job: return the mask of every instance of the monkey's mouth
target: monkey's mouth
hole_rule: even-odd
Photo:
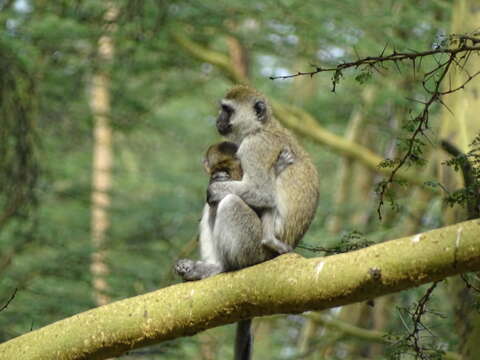
[[[232,130],[232,126],[231,123],[223,121],[217,121],[217,129],[220,135],[225,135],[229,134]]]

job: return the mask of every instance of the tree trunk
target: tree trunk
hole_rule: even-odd
[[[343,157],[340,161],[340,166],[338,172],[339,184],[334,201],[335,207],[335,212],[328,223],[328,230],[335,234],[340,232],[344,226],[342,219],[346,219],[345,206],[352,203],[350,200],[353,182],[352,181],[352,175],[354,175],[354,159],[347,157]],[[359,143],[361,138],[363,128],[366,122],[365,112],[374,100],[375,94],[375,90],[373,86],[366,86],[362,92],[362,103],[353,111],[345,134],[345,138],[352,143]],[[366,209],[362,209],[361,212],[364,213]],[[365,169],[357,169],[358,170],[367,170]]]
[[[105,278],[109,271],[106,261],[106,234],[110,225],[108,209],[111,201],[109,192],[111,188],[112,150],[112,130],[110,124],[110,78],[108,72],[104,67],[113,61],[114,47],[111,33],[114,29],[113,23],[117,14],[117,9],[109,2],[108,8],[104,17],[106,24],[106,31],[100,38],[98,42],[98,71],[93,75],[90,93],[90,104],[94,121],[94,138],[92,180],[92,191],[91,200],[92,204],[91,217],[91,240],[93,250],[90,269],[92,274],[93,296],[97,305],[104,305],[110,301],[108,294],[108,286]]]

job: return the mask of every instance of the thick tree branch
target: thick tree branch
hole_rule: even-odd
[[[390,334],[380,331],[362,328],[346,322],[334,317],[314,312],[309,314],[308,313],[308,317],[317,323],[337,331],[346,335],[352,337],[372,342],[387,343],[389,342],[388,338]]]
[[[228,56],[218,52],[209,49],[201,45],[196,43],[187,37],[179,33],[173,33],[172,36],[175,41],[192,55],[196,58],[216,66],[221,69],[232,82],[237,83],[244,83],[248,80],[239,72],[234,67],[232,62]]]
[[[480,219],[466,222],[420,234],[383,243],[360,250],[328,257],[306,259],[294,254],[289,254],[244,270],[220,275],[201,281],[174,285],[154,292],[120,301],[79,314],[16,338],[0,345],[0,358],[20,360],[43,359],[102,359],[121,354],[128,350],[179,337],[191,335],[206,329],[253,317],[283,313],[298,313],[310,310],[320,310],[368,299],[413,287],[460,273],[480,270]]]
[[[15,289],[14,291],[8,299],[3,306],[0,307],[0,312],[4,310],[8,307],[11,302],[15,297],[18,289]]]

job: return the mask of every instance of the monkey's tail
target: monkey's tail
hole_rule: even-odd
[[[251,332],[251,327],[252,319],[244,320],[237,323],[237,327],[235,343],[235,350],[234,360],[250,360],[251,356],[253,344],[253,340]]]

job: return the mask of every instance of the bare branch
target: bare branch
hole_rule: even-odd
[[[14,291],[12,294],[6,302],[0,309],[0,312],[4,310],[8,307],[11,302],[15,297],[18,290],[16,287]]]
[[[379,343],[387,345],[392,343],[395,338],[395,336],[386,332],[358,327],[350,323],[316,312],[312,312],[306,316],[315,322],[344,334],[349,337],[353,337],[371,342]],[[461,356],[458,353],[446,351],[443,357],[444,360],[460,360]],[[430,354],[428,350],[425,353]],[[402,322],[403,318],[401,318]]]
[[[315,70],[307,72],[298,71],[297,73],[288,75],[278,76],[274,76],[268,77],[272,80],[281,79],[287,79],[302,76],[313,76],[322,72],[332,72],[341,71],[352,68],[357,68],[391,62],[395,63],[399,61],[410,60],[412,61],[421,58],[440,54],[444,54],[457,55],[455,54],[476,51],[480,51],[480,46],[470,46],[464,45],[457,48],[440,48],[422,52],[397,52],[395,51],[388,55],[373,56],[362,58],[355,61],[342,63],[334,67],[326,67],[316,66]]]
[[[466,274],[460,274],[461,279],[463,280],[465,284],[468,289],[472,289],[478,293],[480,294],[480,288],[474,285],[467,279]]]
[[[409,163],[419,163],[418,151],[423,145],[417,140],[421,136],[425,136],[425,132],[429,127],[429,116],[433,103],[440,103],[450,111],[441,97],[463,89],[476,76],[480,75],[480,70],[470,75],[465,69],[465,65],[472,53],[480,51],[480,34],[473,34],[461,35],[453,34],[446,38],[449,47],[438,47],[432,50],[420,52],[415,51],[405,52],[399,52],[395,49],[388,55],[384,55],[386,45],[379,56],[367,57],[350,62],[345,62],[333,67],[324,68],[317,66],[313,72],[299,72],[295,74],[282,76],[273,76],[269,79],[286,79],[304,75],[312,77],[321,72],[334,72],[332,79],[333,91],[335,91],[338,81],[344,70],[353,68],[365,70],[371,67],[376,68],[377,64],[381,66],[385,63],[393,63],[399,72],[401,72],[398,62],[407,60],[411,61],[413,68],[413,76],[416,77],[416,68],[417,58],[420,66],[423,58],[432,56],[438,65],[424,74],[421,84],[424,89],[430,96],[428,100],[423,103],[423,109],[412,121],[416,126],[407,140],[408,146],[401,158],[389,162],[394,165],[389,176],[378,184],[377,191],[379,197],[377,211],[379,219],[382,220],[382,210],[386,193],[395,181],[396,175],[401,168]],[[460,85],[454,88],[450,87],[445,91],[440,91],[440,86],[453,64],[466,73],[467,79]],[[444,61],[437,60],[436,55],[448,55],[448,59]],[[433,88],[431,89],[426,85],[433,80]],[[464,60],[463,65],[457,59]]]
[[[428,358],[423,349],[421,344],[420,335],[423,330],[430,332],[427,327],[423,324],[422,320],[422,316],[427,312],[427,304],[434,290],[438,284],[438,282],[433,282],[426,292],[419,301],[415,307],[414,311],[410,313],[411,319],[413,324],[413,328],[409,334],[406,337],[407,342],[410,343],[415,352],[416,358],[418,359],[427,360]]]

